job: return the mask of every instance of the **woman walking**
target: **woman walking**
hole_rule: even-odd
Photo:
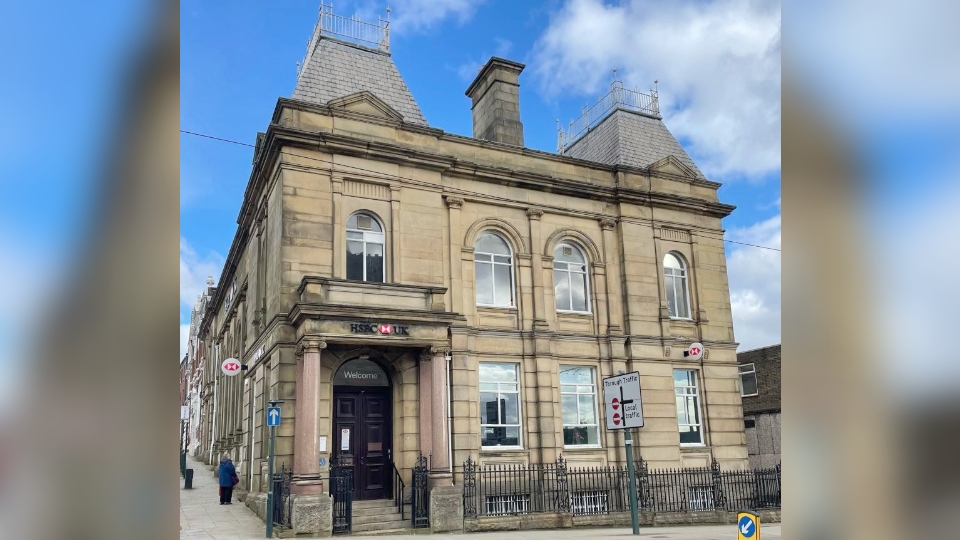
[[[220,505],[231,504],[233,487],[238,481],[235,467],[230,458],[229,453],[224,453],[218,469],[218,475],[220,490]]]

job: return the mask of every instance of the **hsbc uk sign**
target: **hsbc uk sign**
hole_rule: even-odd
[[[358,334],[398,335],[409,336],[408,327],[404,326],[385,324],[357,323],[350,323],[350,332]]]

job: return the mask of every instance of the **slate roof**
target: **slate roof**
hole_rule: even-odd
[[[572,145],[563,151],[563,155],[611,165],[625,165],[644,168],[671,155],[695,172],[698,178],[705,177],[700,170],[660,119],[620,108],[617,108]]]
[[[298,79],[292,98],[326,106],[329,101],[366,90],[374,94],[403,116],[404,122],[427,125],[426,120],[389,54],[322,36],[318,41]]]

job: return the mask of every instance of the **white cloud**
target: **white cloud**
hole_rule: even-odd
[[[731,248],[727,259],[728,277],[730,288],[732,313],[736,340],[740,343],[739,351],[781,343],[781,252],[773,250],[735,244],[730,244]],[[762,246],[781,248],[781,216],[777,215],[748,227],[728,230],[727,239]]]
[[[462,24],[468,21],[474,14],[479,6],[483,4],[484,0],[396,0],[391,3],[392,14],[390,27],[392,31],[400,33],[409,33],[429,29],[449,18],[455,19],[458,24]]]
[[[178,360],[186,353],[187,340],[189,332],[189,314],[206,285],[207,276],[213,276],[214,280],[218,279],[224,262],[223,256],[212,252],[202,256],[193,249],[185,238],[180,237],[180,353]]]
[[[180,324],[180,348],[179,359],[182,359],[187,352],[187,344],[189,337],[189,332],[190,324]]]
[[[185,238],[180,237],[180,298],[181,310],[185,307],[188,312],[195,305],[198,295],[201,294],[206,285],[206,280],[208,276],[218,279],[224,263],[223,257],[216,253],[211,252],[205,255],[200,255],[193,249]]]
[[[533,66],[542,92],[548,96],[562,93],[582,96],[589,102],[606,92],[615,66],[627,85],[646,91],[658,78],[661,112],[668,127],[685,145],[703,171],[712,178],[738,173],[754,178],[780,170],[780,3],[761,0],[730,0],[713,2],[636,0],[611,7],[597,0],[568,0],[536,42]]]

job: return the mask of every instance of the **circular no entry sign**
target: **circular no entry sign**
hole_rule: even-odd
[[[619,407],[620,403],[618,398],[613,398],[611,404],[612,408],[616,411]]]
[[[619,425],[621,421],[621,416],[618,414],[620,413],[614,413],[613,417],[613,421],[615,425]]]
[[[237,359],[233,358],[229,358],[224,360],[221,366],[223,373],[228,376],[233,376],[237,374],[241,371],[241,364]]]

